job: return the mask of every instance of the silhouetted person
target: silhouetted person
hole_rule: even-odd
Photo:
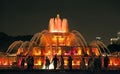
[[[21,62],[21,68],[24,69],[25,59],[23,58]]]
[[[34,65],[34,58],[30,56],[27,58],[27,69],[33,69]]]
[[[80,68],[81,70],[85,70],[86,68],[85,62],[85,58],[82,58],[81,62],[80,63]]]
[[[45,65],[46,69],[49,69],[50,61],[48,57],[46,57],[46,61]]]
[[[109,57],[106,55],[104,58],[104,68],[107,69],[108,67],[109,61]]]
[[[27,69],[30,69],[30,58],[32,57],[28,56],[27,61]]]
[[[102,68],[102,59],[100,55],[99,54],[98,61],[98,69],[101,70]]]
[[[31,63],[30,66],[32,70],[34,66],[34,57],[30,57],[32,58],[30,59],[31,61]]]
[[[100,56],[98,58],[97,56],[94,60],[94,70],[96,71],[100,71],[101,69],[102,64]]]
[[[61,63],[61,67],[60,65],[61,70],[64,70],[64,59],[62,55],[61,56],[60,61]]]
[[[73,60],[71,56],[69,56],[68,59],[68,65],[70,70],[72,70],[72,60]]]
[[[52,61],[54,62],[54,70],[56,70],[58,61],[57,55],[55,55]]]
[[[94,60],[91,56],[88,61],[88,70],[93,71],[94,66],[93,62],[94,64]]]

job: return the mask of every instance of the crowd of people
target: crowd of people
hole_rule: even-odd
[[[34,67],[34,57],[30,56],[29,55],[27,59],[23,58],[21,62],[21,69],[24,69],[25,67],[25,61],[27,64],[27,69],[33,69]]]
[[[80,70],[86,70],[95,71],[93,70],[98,71],[99,71],[103,69],[102,66],[102,60],[101,56],[94,56],[96,57],[91,57],[88,59],[87,66],[86,63],[86,58],[82,57],[81,56],[80,66]],[[65,61],[64,63],[64,58],[61,54],[60,58],[57,57],[57,55],[53,55],[55,56],[53,58],[51,62],[50,59],[46,56],[45,60],[46,58],[45,63],[45,69],[49,69],[50,64],[53,63],[54,69],[55,70],[58,68],[62,70],[63,72],[64,70],[64,65]],[[34,65],[34,57],[29,56],[26,60],[27,65],[27,69],[33,69]],[[103,65],[105,70],[109,69],[108,68],[109,61],[109,57],[106,55],[103,60]],[[71,56],[69,56],[67,62],[68,60],[68,69],[70,70],[74,69],[72,67],[72,62],[73,60]],[[21,68],[24,68],[25,59],[23,58],[21,62]],[[59,67],[58,65],[59,62]]]
[[[61,62],[59,64],[60,64],[59,68],[62,70],[64,70],[64,59],[62,55],[61,55],[59,60],[57,57],[57,55],[55,55],[51,62],[52,64],[53,62],[54,70],[56,70],[58,68],[58,62]],[[68,62],[69,69],[72,69],[72,57],[70,56],[69,55]],[[46,57],[46,62],[45,63],[46,69],[49,69],[50,61],[48,57]]]

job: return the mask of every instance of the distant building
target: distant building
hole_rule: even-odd
[[[117,33],[117,38],[120,39],[120,32]]]
[[[102,37],[98,36],[97,35],[96,40],[102,41],[103,43]]]
[[[101,37],[96,37],[96,40],[101,40]]]
[[[120,41],[120,32],[118,32],[117,35],[118,36],[114,38],[110,38],[110,44],[118,44],[119,42],[117,41]]]

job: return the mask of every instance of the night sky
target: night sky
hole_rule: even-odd
[[[23,35],[32,35],[45,29],[48,29],[49,19],[52,17],[57,17],[55,16],[59,13],[62,19],[63,17],[68,19],[68,20],[70,31],[75,30],[79,31],[85,38],[88,43],[93,40],[95,40],[96,35],[97,36],[101,36],[103,40],[106,44],[108,44],[111,37],[115,37],[117,32],[120,31],[120,1],[118,0],[42,0],[44,1],[40,0],[0,0],[0,31],[12,36]]]

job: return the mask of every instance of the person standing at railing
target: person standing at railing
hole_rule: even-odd
[[[68,57],[68,62],[69,70],[72,70],[72,60],[73,60],[71,56]]]
[[[108,56],[106,55],[104,58],[104,67],[107,71],[109,62],[110,61]]]
[[[54,62],[54,70],[56,70],[58,62],[58,60],[57,55],[55,55],[52,61]]]
[[[60,68],[63,72],[64,68],[64,59],[62,55],[61,56],[60,60],[61,64]]]
[[[82,58],[81,62],[80,63],[80,69],[82,70],[86,70],[85,59],[86,58]]]
[[[46,61],[45,65],[46,69],[49,69],[50,61],[48,57],[46,57]]]

